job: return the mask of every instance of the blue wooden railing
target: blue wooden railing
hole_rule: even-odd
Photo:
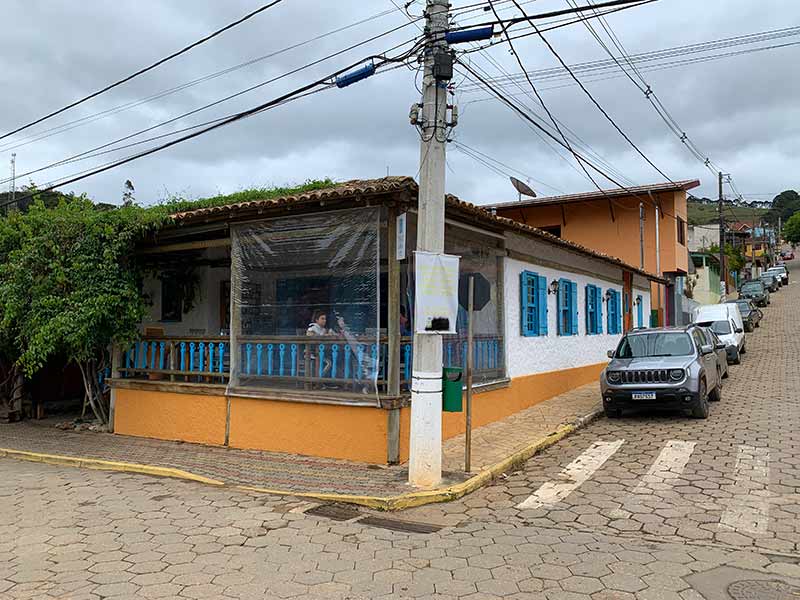
[[[376,381],[379,389],[385,389],[388,378],[388,340],[328,337],[314,338],[299,336],[274,338],[247,338],[238,344],[239,377],[242,383],[267,385],[271,382],[283,384],[334,383],[341,384]],[[122,373],[124,377],[177,381],[223,383],[228,382],[231,359],[231,347],[228,337],[198,339],[166,338],[147,339],[134,343],[123,355]],[[476,336],[474,340],[474,365],[476,378],[501,377],[504,371],[503,341],[497,336]],[[443,340],[443,365],[466,368],[467,352],[467,339],[447,336]],[[405,389],[410,381],[413,361],[413,346],[411,338],[402,338],[400,344],[400,380]]]

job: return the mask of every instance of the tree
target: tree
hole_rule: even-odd
[[[85,391],[84,407],[89,406],[101,423],[108,423],[108,408],[99,385],[98,375],[108,364],[108,349],[112,343],[130,344],[137,336],[137,327],[147,310],[140,290],[141,274],[134,255],[135,243],[164,220],[164,211],[149,211],[133,206],[110,210],[98,210],[86,197],[62,199],[55,208],[47,208],[41,199],[35,200],[26,213],[14,211],[0,221],[0,338],[6,346],[4,355],[27,376],[31,376],[45,365],[49,359],[60,355],[77,364],[82,374]]]
[[[124,184],[124,189],[122,198],[123,202],[122,203],[125,207],[133,205],[135,201],[134,192],[135,190],[133,184],[130,180],[126,180]]]
[[[783,238],[793,245],[800,243],[800,211],[791,216],[785,223],[783,230]]]
[[[771,224],[776,225],[780,217],[785,224],[796,212],[800,211],[800,195],[794,190],[786,190],[776,196],[773,200],[772,207],[765,215],[765,220]]]

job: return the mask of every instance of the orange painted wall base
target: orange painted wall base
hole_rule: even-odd
[[[379,464],[387,463],[388,411],[376,408],[303,403],[274,400],[231,397],[229,445],[236,448],[253,449],[332,458]],[[116,393],[114,432],[126,435],[218,445],[224,445],[227,398],[223,396],[206,396],[134,389],[117,388]],[[589,366],[516,378],[507,387],[473,395],[473,426],[478,427],[496,421],[572,389],[596,380],[605,364]],[[447,439],[464,432],[464,413],[443,413],[443,438]],[[400,423],[400,461],[408,460],[410,420],[410,408],[402,408]]]

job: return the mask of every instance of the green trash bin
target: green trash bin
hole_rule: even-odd
[[[463,382],[463,372],[461,368],[449,367],[443,368],[443,384],[442,388],[443,402],[443,412],[462,412],[463,408],[462,398]]]

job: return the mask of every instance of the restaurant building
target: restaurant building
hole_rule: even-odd
[[[346,459],[379,464],[403,462],[408,459],[414,302],[414,249],[416,245],[417,184],[409,177],[390,177],[377,180],[350,182],[286,197],[181,212],[142,249],[150,273],[143,290],[150,302],[150,314],[141,327],[142,339],[130,348],[115,348],[111,386],[114,431],[120,434]],[[460,256],[460,279],[479,278],[485,293],[473,315],[475,370],[473,424],[480,427],[596,379],[624,330],[648,324],[651,285],[666,281],[613,258],[448,196],[446,203],[445,253]],[[465,366],[468,314],[462,301],[454,335],[444,336],[444,366]],[[463,433],[464,419],[461,413],[444,413],[443,439]]]

